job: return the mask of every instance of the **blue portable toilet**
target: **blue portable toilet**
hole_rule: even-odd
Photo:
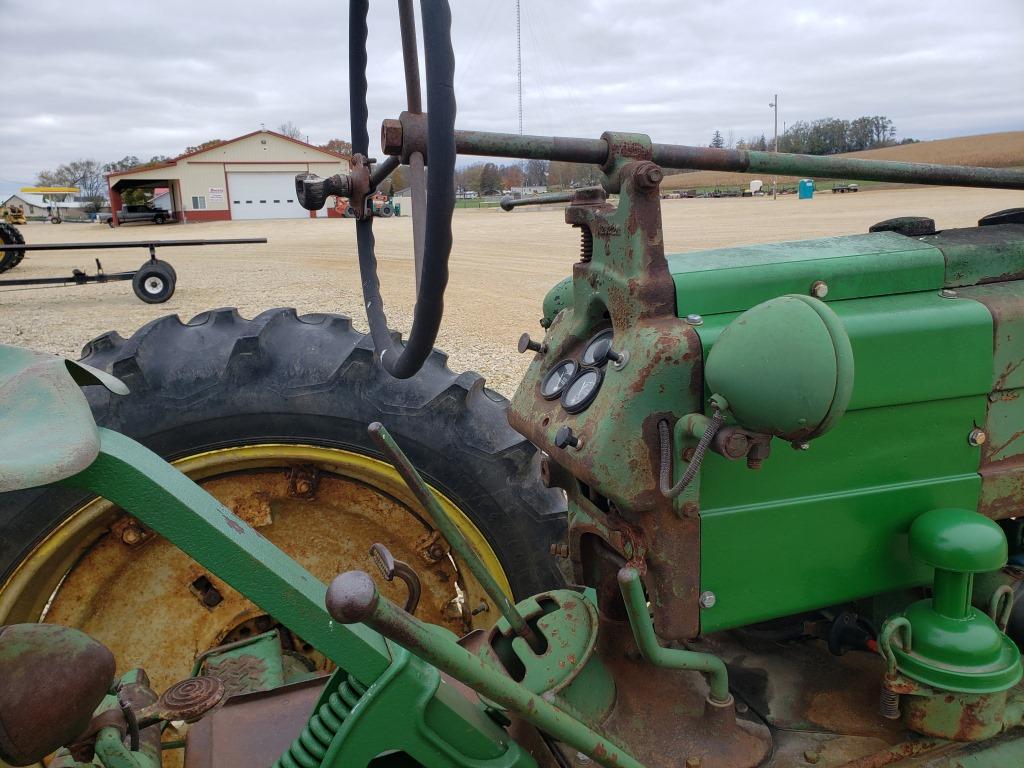
[[[801,179],[799,182],[799,199],[809,199],[813,198],[814,188],[814,179]]]

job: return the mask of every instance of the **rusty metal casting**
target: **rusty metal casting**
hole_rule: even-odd
[[[163,692],[154,706],[152,713],[164,721],[181,720],[190,723],[198,720],[224,700],[226,693],[225,685],[219,678],[211,676],[189,678],[176,683]]]
[[[0,758],[16,765],[25,765],[38,762],[57,749],[75,740],[89,727],[94,712],[114,683],[115,659],[107,648],[78,630],[51,624],[18,624],[0,627]]]

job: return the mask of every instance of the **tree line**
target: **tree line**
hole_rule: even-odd
[[[811,121],[799,121],[789,126],[779,137],[779,151],[783,152],[816,155],[829,155],[913,143],[918,140],[910,138],[897,139],[897,132],[892,120],[884,116],[863,116],[852,120],[829,117]],[[724,138],[720,130],[715,130],[709,147],[745,149],[764,151],[774,149],[773,144],[764,134],[735,142]]]

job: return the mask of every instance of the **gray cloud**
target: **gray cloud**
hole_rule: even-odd
[[[558,2],[523,0],[524,128],[529,133],[595,136],[607,129],[642,130],[658,141],[706,144],[715,129],[738,137],[771,132],[770,95],[780,94],[780,122],[884,113],[893,119],[901,135],[925,139],[1024,128],[1024,4],[1017,0],[946,0],[900,4],[885,0],[840,3],[731,0],[697,3],[674,0]],[[313,142],[348,136],[346,3],[316,0],[298,5],[263,2],[223,2],[43,4],[21,0],[0,0],[4,42],[0,49],[0,71],[5,73],[0,126],[0,195],[33,180],[37,171],[81,156],[107,161],[127,155],[177,154],[188,145],[294,121]],[[462,128],[515,131],[517,127],[514,3],[453,0],[457,94]],[[372,9],[370,95],[372,123],[401,111],[404,99],[396,15],[392,2],[375,2]]]

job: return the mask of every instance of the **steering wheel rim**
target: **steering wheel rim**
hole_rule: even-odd
[[[426,183],[426,214],[421,241],[423,253],[412,326],[405,344],[394,338],[389,330],[378,278],[371,216],[358,218],[356,225],[357,246],[365,310],[377,358],[383,368],[396,378],[407,378],[418,372],[431,352],[439,330],[448,275],[448,261],[452,244],[451,221],[455,200],[454,188],[456,103],[454,93],[454,54],[451,41],[451,13],[447,0],[421,0],[425,62],[427,114],[427,153],[430,169]],[[368,156],[369,150],[367,91],[367,49],[369,0],[350,0],[349,38],[350,102],[353,155]],[[403,47],[416,44],[414,36],[403,34]],[[419,94],[408,93],[410,106],[419,103]],[[405,49],[406,58],[415,62],[415,52]],[[412,87],[412,78],[407,78],[407,90]]]

